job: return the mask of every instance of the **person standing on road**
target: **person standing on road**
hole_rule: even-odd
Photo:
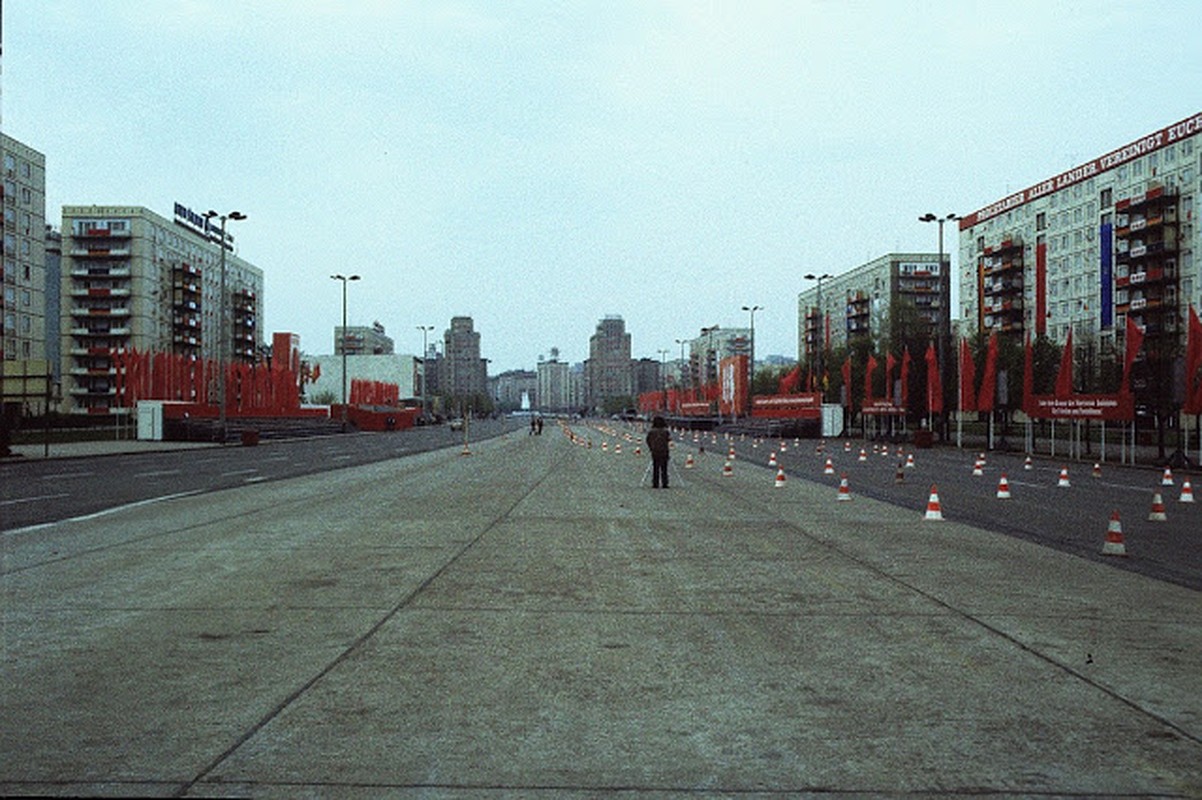
[[[652,426],[646,437],[646,442],[652,458],[652,488],[668,488],[668,480],[669,444],[671,437],[663,417],[657,415],[652,422]]]

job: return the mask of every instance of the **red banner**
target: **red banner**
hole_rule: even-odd
[[[783,394],[753,397],[752,416],[757,418],[804,419],[818,419],[821,414],[822,399],[820,393]]]
[[[1107,421],[1130,421],[1134,419],[1134,400],[1130,392],[1104,395],[1073,395],[1066,397],[1051,395],[1033,396],[1027,414],[1034,418],[1057,419],[1095,419]]]

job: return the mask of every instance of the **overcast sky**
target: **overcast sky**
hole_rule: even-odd
[[[342,308],[335,271],[363,276],[350,290],[350,324],[383,323],[402,353],[420,351],[419,325],[434,325],[440,337],[454,315],[473,316],[491,372],[532,366],[555,345],[569,361],[583,360],[598,319],[609,313],[624,316],[636,356],[679,355],[674,339],[695,337],[703,325],[746,326],[742,305],[756,305],[757,355],[797,355],[797,297],[807,272],[840,273],[888,252],[934,252],[936,227],[916,222],[922,213],[966,213],[1202,110],[1202,0],[1145,2],[650,2],[393,2],[385,0],[4,0],[3,123],[5,132],[47,155],[47,218],[58,226],[62,204],[139,204],[169,218],[176,200],[196,210],[242,210],[250,219],[233,225],[241,256],[265,270],[265,331],[296,331],[307,353],[329,353]]]

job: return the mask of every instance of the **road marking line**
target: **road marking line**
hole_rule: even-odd
[[[245,479],[245,483],[254,483],[268,480],[267,476],[260,475],[256,475]]]
[[[171,470],[154,471],[135,474],[131,477],[138,478],[157,477],[175,475],[181,474],[181,470],[175,469]]]
[[[58,473],[45,475],[41,476],[41,480],[56,480],[87,477],[95,476],[96,472],[74,472],[72,473]]]
[[[246,469],[221,473],[221,477],[228,477],[251,474],[258,472],[258,470],[254,468]]]
[[[0,501],[0,505],[10,505],[33,502],[42,500],[55,499],[69,496],[69,493],[60,493],[56,494],[45,495]]]
[[[85,515],[67,518],[62,520],[38,524],[2,532],[6,535],[23,534],[63,524],[90,521],[115,513],[161,502],[200,494],[206,490],[199,489],[150,498],[121,505]]]

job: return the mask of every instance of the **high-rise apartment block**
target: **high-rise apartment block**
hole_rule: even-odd
[[[1144,353],[1165,363],[1184,345],[1188,305],[1202,306],[1202,275],[1197,254],[1202,253],[1202,229],[1195,216],[1202,188],[1202,112],[1143,137],[975,211],[959,221],[960,300],[967,328],[1021,339],[1043,335],[1063,343],[1072,329],[1076,342],[1095,342],[1102,354],[1118,352],[1128,317],[1144,332]],[[1167,386],[1152,386],[1140,379],[1135,387],[1167,392]]]
[[[45,291],[45,157],[39,151],[0,133],[0,154],[3,166],[3,193],[0,200],[3,210],[2,234],[3,238],[3,292],[0,296],[0,350],[4,361],[45,359],[45,321],[47,313]]]
[[[64,206],[62,218],[62,351],[65,401],[69,412],[87,414],[124,413],[115,407],[116,375],[112,354],[121,349],[178,354],[195,359],[254,363],[262,343],[263,271],[236,255],[233,234],[227,231],[223,243],[220,227],[177,203],[173,221],[138,206]],[[225,298],[221,298],[221,248],[225,246]],[[204,402],[210,398],[176,398]]]
[[[860,338],[870,338],[874,343],[889,338],[892,313],[912,313],[916,323],[922,327],[921,333],[933,340],[950,330],[949,306],[950,260],[946,253],[941,265],[938,253],[891,253],[816,283],[799,294],[799,358],[811,364],[822,353]]]

